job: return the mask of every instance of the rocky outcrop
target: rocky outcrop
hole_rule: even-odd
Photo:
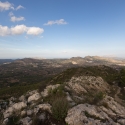
[[[65,120],[68,124],[69,125],[92,125],[90,124],[95,125],[121,125],[118,123],[116,122],[118,121],[115,121],[111,118],[103,111],[102,112],[101,108],[98,107],[93,105],[87,104],[79,104],[68,111],[68,114]],[[121,123],[123,122],[124,123],[123,119],[122,121],[121,119]]]
[[[11,113],[21,110],[23,107],[24,109],[27,105],[27,104],[23,102],[18,102],[20,103],[16,103],[10,107],[7,108],[3,114],[5,119],[6,118],[7,118],[11,115],[13,114]]]
[[[29,95],[28,101],[29,103],[33,101],[35,101],[39,99],[41,97],[39,93],[38,92],[34,94],[30,96]]]
[[[21,101],[25,102],[26,100],[25,96],[23,95],[19,97],[19,101]]]
[[[26,116],[31,116],[33,114],[33,110],[27,110],[26,114],[28,115]]]
[[[41,105],[37,105],[34,109],[34,113],[36,114],[39,110],[45,110],[51,113],[51,105],[49,104],[39,104]]]
[[[21,124],[26,125],[31,125],[32,123],[32,119],[30,117],[26,117],[20,120],[20,122]]]
[[[109,96],[105,96],[105,97],[102,101],[102,105],[99,106],[87,104],[80,104],[72,108],[68,111],[68,114],[65,120],[69,125],[91,125],[89,124],[96,125],[125,125],[125,108],[119,104],[120,103],[115,102],[113,98]]]
[[[10,117],[16,114],[16,116],[21,116],[21,118],[18,122],[19,124],[24,125],[30,125],[34,124],[34,118],[42,124],[46,123],[50,125],[56,125],[59,123],[55,124],[55,119],[53,120],[52,112],[53,106],[52,102],[51,104],[47,103],[50,101],[46,100],[47,99],[54,95],[48,96],[50,94],[54,94],[51,92],[55,89],[59,94],[63,94],[63,99],[65,96],[65,98],[68,103],[70,107],[66,116],[65,120],[68,125],[125,125],[125,107],[120,104],[112,97],[107,94],[110,90],[111,86],[107,83],[100,77],[90,76],[81,76],[77,77],[72,77],[69,81],[64,84],[65,85],[62,91],[62,87],[61,89],[61,93],[59,88],[60,84],[52,85],[47,86],[42,92],[38,92],[37,90],[27,92],[26,94],[21,96],[17,99],[13,97],[10,98],[8,103],[2,102],[1,108],[0,110],[3,114],[3,116],[2,125],[7,125],[8,122]],[[95,98],[98,98],[99,102],[97,103],[88,102],[85,100],[85,96],[86,97],[94,100],[94,96],[98,96]],[[101,95],[101,99],[100,100],[100,95],[96,95],[96,93],[101,91],[104,95]],[[93,94],[91,98],[89,94]],[[57,108],[61,108],[63,107],[59,107]],[[55,95],[54,98],[56,97]]]
[[[69,86],[71,90],[79,94],[81,93],[85,93],[89,92],[93,90],[95,91],[97,90],[106,92],[109,91],[109,87],[110,88],[108,84],[100,77],[88,76],[81,76],[79,77],[72,77],[68,83],[67,81],[67,86]]]
[[[2,110],[3,114],[3,116],[4,120],[3,120],[2,124],[5,125],[9,122],[9,119],[10,117],[15,115],[25,117],[22,119],[20,119],[19,123],[23,125],[31,125],[32,121],[31,117],[32,117],[33,113],[35,115],[40,111],[45,111],[51,114],[51,105],[49,104],[42,103],[41,99],[42,101],[41,94],[36,90],[32,91],[30,91],[25,94],[27,95],[24,95],[20,96],[18,100],[22,102],[15,103],[15,99],[17,102],[17,99],[13,97],[12,96],[9,100],[9,104],[7,108],[7,103],[5,109],[6,110]],[[58,87],[60,85],[51,85],[47,87],[43,93],[46,95],[48,94],[49,89],[51,88],[52,90]],[[39,114],[39,118],[41,121],[41,119],[43,120],[44,119],[42,113],[40,116]],[[41,98],[40,102],[43,104],[37,104],[36,101],[37,101]],[[3,104],[2,102],[1,105]],[[29,107],[30,104],[30,109]],[[47,94],[45,94],[46,92]],[[1,108],[3,108],[2,106]]]
[[[21,111],[20,115],[23,117],[24,116],[27,114],[26,110],[22,110],[24,111]]]
[[[16,103],[11,107],[15,110],[21,110],[21,109],[26,107],[28,105],[24,102],[18,102],[20,103]]]
[[[110,97],[111,96],[106,96],[103,100],[103,102],[107,103],[108,110],[109,109],[111,109],[114,113],[120,117],[124,117],[125,119],[125,108],[115,101],[114,98]]]

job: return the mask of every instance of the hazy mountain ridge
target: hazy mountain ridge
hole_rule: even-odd
[[[124,65],[124,59],[121,60],[113,58],[107,57],[92,56],[87,56],[83,58],[79,57],[74,57],[70,59],[77,62],[77,64],[85,65],[83,64],[88,65],[92,65],[90,64],[95,65],[111,65],[109,66],[114,65],[123,65],[124,67],[125,63]]]
[[[1,64],[3,63],[12,62],[14,61],[14,63],[19,63],[21,66],[21,64],[24,65],[33,65],[34,62],[34,66],[36,62],[36,65],[42,63],[40,64],[46,65],[44,64],[56,67],[61,66],[66,64],[67,65],[72,63],[73,65],[72,61],[74,61],[77,63],[75,64],[82,65],[90,65],[92,62],[92,65],[104,65],[102,64],[107,65],[123,65],[124,67],[125,59],[121,59],[113,57],[107,57],[91,56],[87,56],[83,58],[81,57],[73,57],[69,59],[46,59],[30,58],[19,59],[15,60],[15,61],[10,59],[0,60]]]

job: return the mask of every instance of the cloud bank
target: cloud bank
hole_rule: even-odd
[[[1,30],[0,35],[1,36],[16,35],[20,35],[24,33],[26,33],[28,35],[32,35],[36,36],[41,34],[45,31],[44,30],[43,28],[35,27],[28,27],[24,25],[17,25],[13,27],[9,28],[8,26],[4,26],[0,25],[0,32]]]
[[[53,25],[55,24],[60,25],[64,25],[68,23],[63,19],[59,19],[61,20],[49,21],[43,25]]]

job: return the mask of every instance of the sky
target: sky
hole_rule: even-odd
[[[11,58],[37,58],[35,57],[42,58],[68,58],[80,56],[81,57],[88,56],[102,56],[121,57],[125,58],[125,0],[7,0],[9,1],[4,0],[0,0],[0,59]]]

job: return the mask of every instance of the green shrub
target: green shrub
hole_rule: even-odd
[[[90,114],[86,111],[84,112],[86,117],[90,117]]]
[[[68,109],[69,109],[69,105],[67,100],[65,99],[67,98],[61,97],[59,98],[57,98],[52,104],[52,114],[55,119],[60,121],[61,120],[62,120],[66,117]]]
[[[54,95],[58,94],[59,95],[63,93],[64,87],[65,86],[61,85],[60,86],[54,89],[52,89],[50,88],[48,92],[50,96],[51,94],[51,96]]]
[[[0,121],[3,117],[3,115],[1,111],[0,114]]]
[[[125,69],[122,69],[120,72],[119,78],[120,78],[119,82],[120,80],[119,85],[121,87],[125,87]]]
[[[20,117],[15,115],[12,115],[12,116],[8,118],[8,122],[7,125],[17,125],[20,119]]]
[[[96,104],[101,101],[104,97],[104,93],[103,92],[99,92],[96,94],[95,95],[93,102]]]
[[[4,99],[5,100],[13,96],[16,97],[18,97],[22,95],[28,91],[28,90],[32,90],[31,91],[35,89],[38,89],[39,88],[39,84],[30,84],[32,85],[20,86],[19,85],[12,87],[8,87],[0,89],[0,99]]]
[[[43,97],[43,101],[48,103],[51,104],[58,98],[62,98],[66,97],[66,95],[64,91],[64,87],[65,86],[61,85],[60,86],[54,89],[49,89],[48,96],[44,98]]]

